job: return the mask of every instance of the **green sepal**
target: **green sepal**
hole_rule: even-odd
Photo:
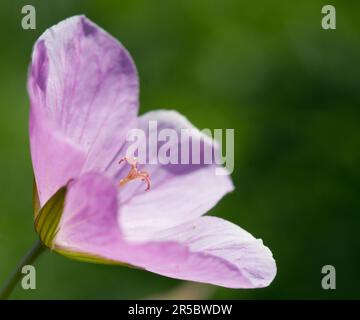
[[[92,263],[99,264],[113,265],[124,266],[132,268],[138,268],[123,262],[118,261],[105,258],[102,257],[94,254],[73,251],[66,248],[62,248],[55,246],[54,250],[53,251],[61,255],[71,259],[79,261]]]
[[[58,231],[58,226],[64,209],[65,195],[66,197],[67,188],[66,186],[59,189],[46,203],[38,212],[35,219],[35,230],[39,235],[40,239],[45,245],[51,249],[53,248],[53,241]]]
[[[36,182],[34,177],[33,182],[33,195],[32,200],[34,215],[35,220],[40,210],[40,203],[38,193]]]

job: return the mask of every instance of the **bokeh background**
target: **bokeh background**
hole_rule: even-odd
[[[360,298],[360,191],[360,67],[360,1],[337,1],[230,0],[94,1],[49,0],[18,1],[5,0],[0,3],[0,169],[0,284],[35,239],[32,217],[32,174],[28,138],[28,100],[25,83],[33,43],[45,29],[71,15],[83,13],[117,38],[129,49],[137,65],[141,83],[141,113],[156,108],[174,108],[185,114],[198,128],[235,128],[235,170],[232,176],[237,190],[224,198],[210,213],[233,221],[260,238],[271,248],[278,265],[278,276],[269,288],[254,290],[239,290],[191,285],[184,288],[183,282],[132,269],[82,263],[47,252],[37,262],[37,290],[27,291],[17,288],[11,297],[19,299],[124,299],[173,296],[174,292],[186,299],[196,292],[203,298],[253,299],[304,298]],[[334,3],[337,10],[337,30],[324,31],[321,27],[321,6]],[[327,264],[335,265],[337,273],[337,289],[325,291],[321,287],[321,267]],[[37,30],[21,29],[21,7],[26,4],[34,4],[37,14]]]

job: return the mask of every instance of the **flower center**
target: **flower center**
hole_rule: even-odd
[[[120,180],[119,184],[121,188],[122,187],[130,181],[137,179],[141,179],[141,180],[146,182],[147,186],[148,187],[144,190],[149,192],[150,188],[150,176],[148,172],[146,171],[138,171],[137,165],[138,163],[136,158],[126,156],[121,159],[120,158],[119,164],[120,164],[125,161],[132,167],[127,175],[127,176]]]

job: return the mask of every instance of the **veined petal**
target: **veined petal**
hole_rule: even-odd
[[[32,118],[37,118],[31,122],[30,140],[34,140],[33,131],[46,135],[55,135],[57,140],[65,141],[69,149],[74,148],[85,155],[86,160],[80,168],[70,169],[72,178],[84,171],[101,168],[108,163],[124,141],[125,136],[124,132],[129,124],[135,120],[138,109],[138,80],[136,68],[130,56],[124,47],[115,39],[99,27],[83,16],[75,16],[65,20],[45,31],[35,44],[28,80],[28,89],[30,97]],[[38,171],[50,161],[51,165],[46,168],[47,179],[56,185],[55,191],[61,186],[53,176],[72,166],[73,158],[63,151],[63,157],[57,163],[53,163],[45,156],[41,154],[46,147],[43,143],[48,138],[41,138],[31,142],[31,153],[36,147],[38,156],[34,159],[39,165],[34,168],[39,193],[48,193],[41,190],[44,186],[41,182],[43,173]],[[40,130],[35,127],[43,122],[48,123]]]
[[[88,173],[69,183],[64,210],[58,228],[59,230],[54,241],[56,247],[61,247],[75,249],[79,249],[86,252],[89,248],[91,253],[95,253],[96,249],[91,252],[91,248],[102,247],[106,250],[107,247],[112,247],[114,243],[118,244],[122,242],[122,236],[117,221],[117,191],[115,186],[111,180],[97,173]]]
[[[53,128],[47,119],[40,116],[31,109],[30,114],[29,128],[31,153],[32,163],[35,175],[37,192],[40,207],[42,207],[59,188],[67,184],[69,180],[78,175],[85,162],[86,156],[85,152]]]
[[[139,164],[139,170],[146,170],[151,176],[151,188],[150,192],[144,192],[145,187],[141,181],[134,181],[119,189],[119,204],[121,209],[120,224],[124,226],[124,232],[133,229],[141,229],[143,233],[152,232],[177,225],[193,219],[204,214],[212,208],[224,195],[233,190],[233,185],[230,177],[227,173],[226,169],[212,162],[209,164],[205,162],[204,152],[218,153],[218,144],[191,124],[185,117],[175,111],[161,110],[147,113],[140,117],[137,128],[142,129],[145,133],[147,152],[146,164]],[[176,149],[175,157],[179,157],[178,164],[163,164],[160,151],[165,142],[157,142],[151,138],[155,136],[163,129],[172,129],[178,138],[172,145],[169,139],[169,149]],[[119,180],[125,176],[129,168],[123,165],[119,166],[117,161],[107,170]],[[180,158],[185,149],[183,142],[191,141],[188,150],[190,159],[188,164],[182,163]],[[192,156],[194,152],[198,152],[199,163],[192,163]],[[198,150],[192,149],[192,143],[199,146]],[[157,122],[157,128],[153,127],[150,122]],[[192,131],[188,137],[184,129]],[[159,162],[155,164],[150,164],[155,160]],[[185,139],[181,140],[182,133]],[[150,150],[155,150],[154,155]],[[126,152],[125,146],[122,152]]]
[[[251,234],[234,224],[220,218],[209,216],[203,216],[188,222],[182,225],[149,235],[147,241],[158,242],[174,242],[188,250],[188,256],[184,259],[179,259],[178,264],[172,268],[167,269],[162,266],[149,266],[147,270],[176,278],[194,281],[210,283],[222,286],[236,288],[255,288],[268,286],[272,281],[276,274],[276,265],[271,252],[265,245],[264,247],[262,240],[254,238]]]
[[[103,260],[112,263],[118,262],[121,264],[133,261],[137,262],[151,259],[161,261],[162,257],[159,253],[169,245],[167,244],[157,245],[137,245],[133,246],[124,240],[121,228],[118,224],[117,218],[118,210],[117,189],[112,180],[105,176],[98,173],[87,173],[69,184],[63,213],[58,228],[58,232],[54,240],[54,250],[67,256],[82,260],[86,257],[95,257],[99,260]],[[173,255],[175,257],[179,253],[179,250],[170,251],[169,256]],[[180,252],[184,252],[183,248],[180,248]]]
[[[87,255],[94,256],[114,262],[125,263],[156,273],[170,277],[213,284],[226,287],[237,288],[250,288],[267,286],[275,276],[276,270],[275,262],[269,249],[247,232],[229,222],[213,217],[201,217],[187,223],[152,234],[148,233],[137,242],[131,241],[124,235],[122,226],[117,225],[118,213],[117,190],[113,182],[104,176],[89,173],[69,185],[64,211],[55,240],[55,251],[66,252],[78,252],[80,259]]]

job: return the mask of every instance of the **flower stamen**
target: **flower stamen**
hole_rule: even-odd
[[[120,158],[119,164],[120,164],[125,161],[132,167],[126,177],[120,180],[119,184],[121,187],[128,183],[128,182],[133,180],[136,179],[141,179],[141,180],[146,182],[147,186],[146,190],[144,191],[149,191],[151,186],[150,182],[150,176],[148,172],[146,171],[138,171],[137,164],[138,164],[137,159],[133,157],[128,157],[126,156],[121,159]]]

